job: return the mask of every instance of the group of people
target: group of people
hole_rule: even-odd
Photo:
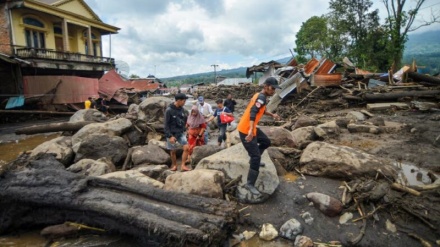
[[[220,130],[220,134],[218,138],[218,146],[226,140],[226,132],[227,124],[220,122],[220,114],[233,115],[235,108],[236,102],[232,99],[232,95],[228,95],[228,99],[224,101],[220,99],[216,101],[217,108],[214,112],[211,106],[205,102],[203,96],[198,97],[198,105],[192,106],[191,113],[187,117],[184,108],[187,98],[186,94],[181,93],[175,94],[175,102],[169,106],[165,112],[165,135],[167,144],[167,148],[170,152],[172,163],[170,170],[177,171],[177,165],[176,150],[182,146],[183,150],[181,167],[181,171],[188,171],[192,169],[187,166],[192,149],[196,146],[206,144],[208,140],[207,134],[208,122],[212,121],[217,117],[217,123]],[[264,86],[261,92],[254,94],[249,103],[237,127],[242,143],[250,158],[250,165],[247,178],[247,183],[243,186],[251,193],[257,196],[261,194],[255,186],[259,173],[259,168],[265,165],[261,160],[261,155],[271,144],[270,139],[256,126],[263,115],[268,115],[279,121],[280,117],[276,114],[266,111],[267,97],[271,96],[275,94],[275,89],[280,88],[277,79],[273,77],[268,77],[264,83]],[[186,129],[188,137],[185,135]]]
[[[102,112],[107,115],[108,115],[108,110],[109,108],[107,100],[108,97],[107,96],[103,96],[103,98],[100,102],[99,106],[94,97],[88,97],[88,98],[84,103],[85,110],[86,109],[96,109]]]
[[[167,147],[170,151],[172,165],[170,169],[174,171],[177,170],[177,162],[175,150],[183,146],[183,151],[181,169],[184,172],[192,169],[186,165],[191,161],[191,155],[195,147],[207,144],[209,140],[208,137],[209,123],[217,118],[217,124],[220,130],[220,134],[218,138],[218,145],[221,146],[222,142],[226,142],[226,130],[227,124],[222,123],[220,120],[220,114],[224,114],[232,116],[233,112],[229,108],[225,107],[222,99],[217,99],[217,109],[213,111],[212,106],[204,101],[204,97],[200,96],[197,101],[192,107],[189,115],[187,116],[183,107],[186,103],[187,97],[184,93],[179,93],[175,95],[175,102],[168,107],[165,113],[165,135],[167,139]],[[229,98],[233,103],[233,107],[235,106],[236,102],[232,100],[232,94]]]

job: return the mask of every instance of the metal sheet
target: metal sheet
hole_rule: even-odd
[[[98,96],[98,79],[72,76],[24,76],[23,78],[24,94],[26,98],[44,95],[54,90],[53,104],[83,103],[88,97]]]
[[[314,74],[313,79],[313,84],[316,86],[336,86],[341,85],[342,75],[340,74]]]
[[[336,64],[331,61],[327,59],[325,59],[321,64],[317,70],[315,74],[329,74],[333,72],[336,67]]]
[[[113,98],[119,102],[127,105],[127,101],[126,97],[120,97],[115,95],[118,90],[124,89],[133,93],[139,92],[143,92],[148,91],[153,92],[160,88],[161,88],[161,84],[153,80],[155,79],[143,79],[129,80],[125,80],[114,70],[110,70],[99,79],[99,92],[103,94],[108,96],[109,98]],[[120,93],[117,94],[120,95]]]
[[[304,72],[308,75],[310,75],[315,69],[319,64],[319,61],[316,59],[314,58],[312,59],[306,64],[304,68]]]

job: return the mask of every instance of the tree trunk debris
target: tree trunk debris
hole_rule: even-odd
[[[211,246],[223,243],[229,232],[233,230],[238,215],[237,204],[223,200],[167,191],[133,181],[104,179],[97,177],[88,177],[68,172],[53,158],[46,158],[25,163],[17,163],[13,168],[5,172],[0,180],[0,195],[2,199],[0,203],[0,235],[8,230],[15,229],[26,226],[58,224],[68,221],[72,221],[103,229],[111,233],[119,233],[134,236],[146,242],[152,239],[161,242],[161,246],[184,246],[191,244],[198,246]]]
[[[15,134],[19,135],[20,134],[24,134],[28,135],[42,133],[54,132],[65,131],[77,131],[83,127],[87,125],[92,123],[96,123],[97,122],[89,121],[85,121],[81,122],[69,122],[55,123],[40,125],[35,125],[27,127],[16,129]]]

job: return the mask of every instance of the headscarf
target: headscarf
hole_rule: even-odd
[[[195,128],[200,127],[201,124],[205,123],[205,120],[203,116],[199,111],[197,105],[193,105],[191,109],[191,115],[190,113],[187,120],[187,123],[190,128]],[[192,113],[194,112],[198,113],[194,116]]]

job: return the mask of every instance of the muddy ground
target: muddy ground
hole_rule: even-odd
[[[421,177],[416,174],[423,175],[423,181],[429,171],[439,177],[440,171],[440,105],[437,98],[433,101],[437,103],[437,108],[426,111],[415,109],[398,110],[394,108],[378,111],[372,111],[373,118],[405,125],[400,131],[379,134],[361,133],[351,133],[346,129],[342,129],[341,136],[325,141],[334,144],[352,147],[380,157],[395,161],[397,165],[403,165],[409,181],[420,183]],[[340,224],[338,216],[332,218],[325,216],[317,209],[310,205],[305,195],[310,192],[320,192],[341,200],[343,192],[342,188],[344,180],[339,180],[305,175],[305,179],[299,178],[292,182],[285,178],[281,178],[280,186],[272,197],[267,201],[261,204],[251,205],[242,205],[240,231],[249,230],[260,230],[263,223],[272,223],[278,230],[289,218],[294,218],[300,221],[304,227],[303,235],[310,237],[315,242],[328,243],[332,241],[338,241],[344,246],[351,246],[350,241],[359,236],[362,226],[362,220],[352,223]],[[391,202],[384,201],[374,202],[364,201],[365,213],[371,212],[379,206],[381,207],[373,217],[368,217],[366,224],[365,234],[362,239],[356,246],[440,246],[440,189],[423,192],[421,196],[416,198],[409,194],[390,191]],[[286,122],[293,121],[301,115],[309,116],[323,123],[340,118],[344,118],[348,112],[366,110],[366,103],[356,101],[352,102],[335,98],[329,98],[328,95],[338,95],[338,89],[324,89],[303,101],[308,92],[288,98],[277,108],[277,112]],[[408,206],[431,220],[427,223],[402,209]],[[357,219],[361,216],[352,202],[345,207],[342,213],[349,212],[353,213],[353,219]],[[309,212],[315,220],[311,225],[307,225],[301,217],[304,212]],[[241,113],[247,104],[247,100],[238,99],[238,113]],[[387,220],[396,226],[398,232],[392,232],[386,229]],[[266,125],[282,125],[283,123],[273,123],[267,122]],[[275,245],[265,244],[259,246],[279,246],[281,242]],[[423,101],[427,99],[404,99]],[[375,178],[359,178],[365,180],[370,180]],[[427,241],[432,245],[427,245],[423,240]],[[347,178],[346,182],[351,183]]]
[[[340,241],[342,245],[349,246],[349,242],[360,233],[362,226],[362,220],[340,224],[339,217],[331,218],[323,215],[318,209],[314,208],[304,196],[309,192],[320,192],[341,200],[343,180],[339,180],[308,176],[300,177],[292,181],[291,177],[281,177],[279,187],[273,196],[266,202],[259,204],[240,204],[241,215],[237,233],[247,230],[259,231],[263,223],[272,223],[278,230],[283,223],[292,218],[296,219],[302,223],[304,227],[303,235],[310,237],[315,242],[328,243],[332,241]],[[345,128],[339,137],[326,141],[335,144],[353,147],[378,156],[394,160],[398,163],[411,164],[438,174],[440,170],[440,148],[434,145],[435,141],[440,135],[440,112],[435,110],[423,112],[418,110],[399,110],[391,109],[373,113],[375,118],[382,118],[386,121],[405,123],[406,127],[398,132],[377,134],[361,133],[349,133]],[[431,227],[425,222],[407,213],[398,206],[388,202],[374,202],[375,206],[381,205],[385,207],[377,211],[377,217],[368,217],[364,236],[357,246],[423,246],[420,240],[410,236],[412,232],[435,246],[440,239],[440,206],[440,189],[423,193],[420,199],[415,199],[406,193],[399,193],[397,196],[403,199],[408,198],[407,204],[414,203],[430,218]],[[365,105],[351,102],[346,102],[340,105],[321,107],[307,100],[299,107],[289,107],[298,105],[298,99],[290,99],[277,109],[279,114],[286,120],[294,120],[300,115],[306,115],[315,119],[322,123],[335,119],[345,117],[349,111],[358,110],[366,110]],[[10,141],[20,137],[14,136],[12,129],[24,124],[14,124],[0,125],[0,142]],[[258,246],[291,246],[291,242],[284,241],[272,242],[263,242],[259,241]],[[355,220],[360,217],[356,208],[351,204],[345,208],[343,212],[352,212]],[[311,225],[306,224],[301,215],[308,211],[314,219]],[[238,99],[237,113],[243,112],[248,100]],[[388,219],[398,227],[395,233],[388,231],[385,226]],[[366,202],[364,211],[369,212],[373,210],[372,205]],[[214,130],[211,140],[217,137]],[[213,103],[215,99],[206,101]]]
[[[339,217],[332,218],[325,216],[317,209],[310,205],[308,200],[304,196],[310,192],[320,192],[341,200],[343,191],[341,187],[344,181],[319,177],[305,176],[305,180],[300,178],[292,182],[282,179],[279,187],[274,195],[263,204],[253,205],[241,212],[244,225],[258,227],[265,223],[271,223],[278,229],[288,219],[295,218],[304,224],[304,234],[317,242],[339,241],[345,246],[349,246],[349,241],[360,233],[362,222],[339,224]],[[371,154],[409,164],[414,164],[421,168],[437,172],[440,172],[440,148],[433,145],[434,139],[440,135],[440,112],[430,113],[424,113],[415,111],[375,112],[376,117],[381,117],[387,121],[405,123],[409,126],[398,133],[384,133],[379,135],[364,133],[357,133],[351,134],[345,129],[339,138],[327,141],[334,144],[348,146],[363,150]],[[421,221],[401,210],[400,206],[381,202],[373,204],[376,206],[385,204],[384,209],[378,211],[378,219],[370,217],[367,222],[365,235],[357,246],[422,246],[420,241],[408,236],[408,233],[415,233],[435,246],[436,241],[440,239],[439,225],[440,213],[439,209],[440,195],[440,190],[425,194],[418,205],[426,209],[426,214],[432,214],[437,229],[432,229]],[[335,110],[322,113],[306,114],[324,122],[331,119],[345,116],[348,111],[360,110],[364,108],[351,108],[340,110]],[[308,211],[315,221],[310,225],[305,224],[300,215]],[[360,218],[359,213],[352,204],[346,207],[343,212],[350,212],[354,215],[353,219]],[[395,224],[398,230],[395,234],[389,231],[385,227],[387,219]],[[367,202],[365,211],[370,212],[374,209]],[[403,194],[409,201],[413,200],[410,195]]]

